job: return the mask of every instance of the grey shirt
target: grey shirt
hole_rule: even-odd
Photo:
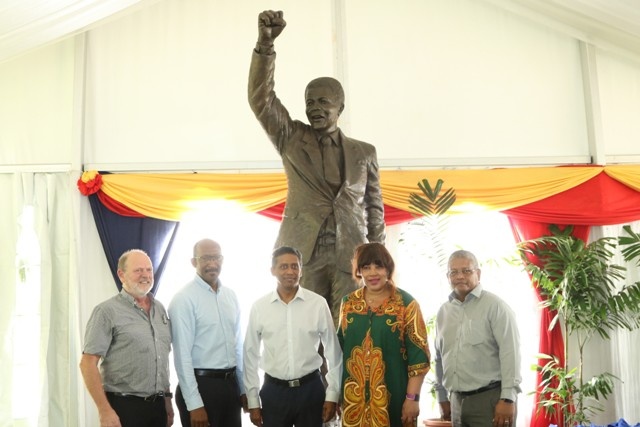
[[[437,313],[435,347],[436,377],[436,388],[439,402],[449,400],[447,392],[460,392],[476,390],[496,381],[502,381],[501,398],[516,400],[516,394],[520,392],[521,372],[520,339],[514,312],[503,300],[493,293],[484,291],[479,283],[474,290],[467,295],[464,302],[460,302],[452,292],[449,297],[449,301],[443,304]]]
[[[83,353],[101,356],[100,370],[105,391],[147,396],[163,391],[169,391],[169,355],[171,348],[171,332],[168,315],[163,305],[150,294],[151,304],[149,317],[136,303],[133,297],[123,290],[119,294],[96,306],[87,324]]]

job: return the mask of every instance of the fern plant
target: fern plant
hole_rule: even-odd
[[[561,230],[556,226],[550,226],[551,236],[527,241],[520,244],[518,250],[527,270],[538,287],[543,298],[542,305],[555,314],[550,325],[552,329],[561,319],[565,341],[565,361],[562,365],[557,357],[546,355],[539,356],[547,362],[541,369],[543,380],[540,385],[539,410],[544,410],[549,414],[560,413],[565,427],[589,423],[590,417],[603,409],[599,401],[612,393],[615,377],[607,372],[587,380],[583,378],[584,349],[587,342],[596,334],[608,340],[610,331],[619,328],[631,330],[640,327],[640,281],[623,287],[626,268],[611,262],[617,246],[627,246],[621,251],[627,262],[640,259],[640,235],[632,231],[630,227],[623,227],[628,236],[602,238],[587,244],[571,235],[571,227]],[[575,337],[578,351],[578,367],[569,367],[569,336]]]

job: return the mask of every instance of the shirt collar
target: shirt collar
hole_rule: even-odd
[[[295,296],[294,297],[291,301],[293,301],[297,299],[305,300],[307,290],[305,290],[302,286],[298,286],[298,289]],[[278,291],[274,289],[271,294],[270,302],[274,302],[280,300],[281,302],[281,299],[277,292]]]
[[[450,293],[448,298],[450,302],[453,302],[458,301],[459,304],[465,303],[473,299],[477,299],[480,298],[483,290],[482,286],[479,282],[474,289],[466,296],[464,301],[460,302],[457,298],[456,294],[453,291]]]
[[[206,282],[197,274],[196,273],[194,281],[202,288],[209,291],[214,292],[215,292],[211,286]],[[222,286],[221,280],[218,277],[217,286],[217,291],[219,291]]]
[[[133,296],[128,293],[124,288],[122,288],[119,294],[122,298],[123,298],[128,302],[135,306],[137,303]],[[146,294],[152,304],[154,300],[154,295],[150,292]]]

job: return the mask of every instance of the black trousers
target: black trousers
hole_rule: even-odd
[[[165,403],[165,398],[158,398],[153,401],[146,401],[140,398],[129,396],[117,396],[107,393],[107,398],[110,404],[119,417],[122,427],[167,427],[167,415]]]
[[[322,417],[322,412],[325,399],[325,388],[319,373],[316,378],[297,387],[289,387],[265,381],[260,392],[262,407],[263,427],[319,427],[323,426]]]
[[[241,427],[242,423],[241,416],[241,406],[239,389],[236,377],[226,379],[196,376],[199,392],[204,404],[205,409],[211,426]],[[188,410],[179,385],[177,386],[175,399],[180,415],[181,423],[183,427],[190,427],[190,418]]]

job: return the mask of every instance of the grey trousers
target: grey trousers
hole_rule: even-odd
[[[453,427],[493,427],[493,419],[495,407],[500,398],[501,390],[499,386],[497,388],[469,396],[464,396],[454,392],[450,394],[451,412],[451,416]],[[513,425],[515,426],[516,421],[514,416]]]

